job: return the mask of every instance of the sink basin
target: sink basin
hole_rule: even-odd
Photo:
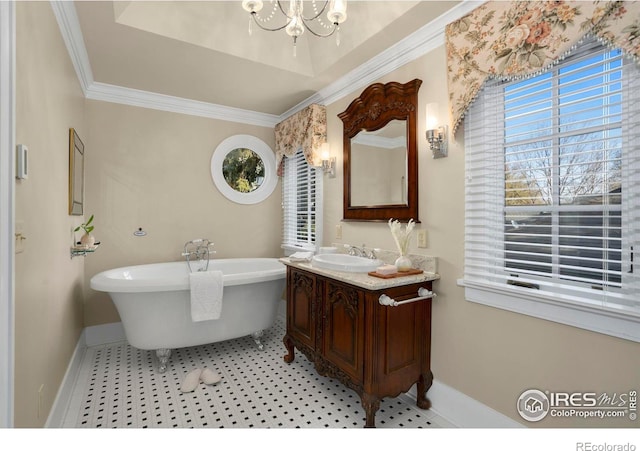
[[[347,254],[322,254],[312,257],[311,266],[325,269],[348,272],[360,272],[364,273],[374,271],[384,263],[381,260],[349,255]]]

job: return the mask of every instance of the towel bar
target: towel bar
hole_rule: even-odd
[[[385,294],[382,294],[379,298],[379,304],[387,306],[398,306],[404,304],[410,303],[423,300],[430,299],[436,296],[434,292],[421,287],[418,290],[418,297],[417,297],[402,301],[396,301],[392,298]]]

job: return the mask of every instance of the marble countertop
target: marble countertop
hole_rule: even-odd
[[[441,277],[434,272],[429,272],[425,268],[422,274],[385,279],[371,276],[366,273],[357,273],[331,270],[315,267],[309,262],[292,261],[286,257],[279,259],[283,264],[311,272],[320,275],[328,277],[369,290],[377,290],[423,282],[436,280]]]

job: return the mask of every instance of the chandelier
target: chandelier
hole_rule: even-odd
[[[347,0],[333,0],[321,2],[311,1],[313,12],[309,18],[303,15],[304,0],[290,0],[288,8],[283,7],[283,2],[276,0],[271,0],[272,9],[265,17],[258,14],[264,7],[263,0],[243,0],[242,5],[244,10],[250,13],[249,24],[249,34],[252,35],[252,22],[265,31],[278,31],[284,29],[287,34],[293,38],[293,55],[296,56],[296,46],[297,38],[303,34],[305,29],[315,36],[324,38],[336,34],[336,45],[340,45],[340,37],[339,28],[341,23],[345,21],[347,17],[346,9]],[[278,10],[287,18],[284,25],[271,27],[271,22]],[[315,31],[310,26],[312,22],[316,22],[315,29],[324,29],[324,31]],[[330,23],[323,22],[322,15],[327,10],[326,16]]]

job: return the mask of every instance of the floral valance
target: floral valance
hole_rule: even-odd
[[[326,107],[318,104],[312,104],[281,122],[275,126],[276,166],[278,169],[278,174],[282,176],[282,163],[284,156],[293,156],[301,147],[308,163],[313,166],[319,166],[321,162],[320,148],[322,144],[326,142],[327,134],[327,130]]]
[[[469,14],[447,26],[445,31],[448,69],[448,84],[451,121],[454,133],[485,82],[491,78],[518,78],[541,72],[562,58],[588,33],[593,33],[603,42],[621,49],[637,61],[640,56],[640,2],[630,1],[515,1],[509,2],[492,0],[482,5]]]

